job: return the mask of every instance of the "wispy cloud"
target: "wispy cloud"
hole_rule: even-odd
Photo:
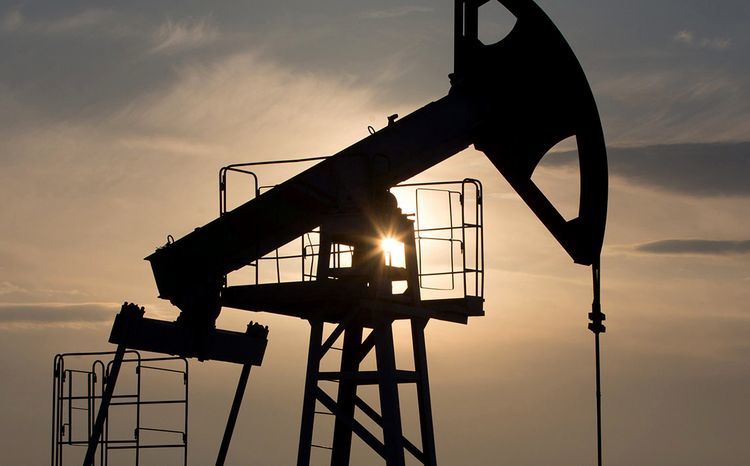
[[[721,67],[700,62],[706,58],[687,60],[682,57],[677,65],[640,65],[592,82],[602,113],[609,141],[630,145],[641,145],[659,143],[679,143],[747,140],[750,126],[747,116],[750,111],[749,87],[747,73],[729,69],[726,62]],[[733,66],[743,67],[743,62],[735,62]]]
[[[690,239],[668,239],[640,244],[634,247],[635,251],[654,254],[695,255],[718,255],[722,256],[733,255],[746,254],[750,253],[750,240],[742,240],[738,241],[724,240]]]
[[[24,22],[23,14],[17,9],[13,9],[4,15],[0,21],[0,29],[4,32],[10,32],[19,30],[22,26]]]
[[[717,50],[723,50],[729,48],[732,44],[731,39],[724,37],[697,37],[694,32],[687,30],[680,30],[673,37],[673,41],[682,44],[694,47]]]
[[[5,295],[15,293],[24,293],[28,291],[21,286],[6,280],[0,282],[0,295]]]
[[[146,95],[132,102],[115,116],[113,124],[127,130],[117,138],[118,142],[129,146],[161,148],[169,152],[194,153],[216,152],[230,153],[241,148],[242,154],[262,149],[270,158],[269,146],[286,155],[319,151],[326,143],[351,137],[351,131],[363,127],[350,120],[356,114],[361,121],[368,121],[362,114],[367,109],[376,108],[370,91],[355,86],[344,77],[321,76],[308,73],[303,75],[252,54],[240,54],[206,65],[196,65],[179,68],[177,81],[168,91]],[[269,128],[293,128],[299,137],[279,139],[277,135],[270,136]],[[317,134],[318,144],[310,146],[309,139],[302,139],[302,133],[311,137]],[[332,127],[341,128],[336,134],[321,138],[320,135],[328,135]],[[339,147],[340,143],[331,145],[331,149]]]
[[[15,327],[42,327],[79,326],[85,324],[97,324],[111,321],[120,306],[113,303],[83,303],[75,304],[53,303],[0,303],[0,328]]]
[[[7,33],[16,32],[25,32],[45,34],[59,34],[84,30],[93,28],[101,25],[105,22],[114,14],[112,10],[97,8],[86,9],[73,14],[50,19],[34,19],[25,17],[21,11],[16,8],[6,13],[0,21],[0,30]]]
[[[673,35],[673,40],[678,43],[689,44],[693,43],[694,39],[694,36],[693,32],[686,30],[682,30]]]
[[[674,144],[623,148],[608,148],[608,154],[610,170],[613,175],[620,177],[631,183],[692,196],[750,196],[750,184],[747,177],[750,172],[750,142],[728,143]],[[572,152],[561,152],[549,157],[549,161],[545,161],[545,166],[568,166],[572,164],[576,155]]]
[[[386,19],[400,17],[417,13],[428,13],[433,11],[433,8],[413,5],[405,5],[384,9],[367,11],[360,14],[359,17],[367,19]]]
[[[152,53],[165,53],[197,48],[213,42],[218,39],[220,35],[218,29],[211,21],[208,17],[193,19],[186,19],[179,21],[174,21],[169,19],[162,23],[156,30],[153,35],[154,47],[149,51]]]
[[[22,302],[34,300],[37,301],[54,301],[58,300],[62,301],[79,300],[86,299],[87,294],[77,289],[59,289],[29,286],[29,285],[7,280],[2,280],[0,283],[0,299],[7,302],[16,301]]]

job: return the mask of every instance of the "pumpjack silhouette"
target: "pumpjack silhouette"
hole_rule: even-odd
[[[575,262],[593,268],[595,296],[589,327],[596,335],[597,375],[597,405],[599,414],[599,333],[605,331],[599,301],[599,259],[604,236],[607,205],[607,162],[603,133],[594,98],[578,60],[555,25],[532,0],[499,0],[517,19],[512,31],[496,44],[483,44],[478,37],[479,9],[489,0],[455,0],[455,66],[448,94],[402,118],[391,116],[387,126],[267,191],[230,211],[223,208],[220,217],[148,255],[160,296],[181,310],[176,323],[145,318],[143,309],[127,304],[117,318],[109,341],[118,345],[115,364],[126,350],[142,350],[242,364],[243,370],[217,463],[223,464],[251,365],[261,365],[269,331],[256,323],[244,334],[215,328],[215,322],[223,307],[293,316],[310,322],[310,337],[297,465],[309,465],[312,447],[329,448],[332,465],[348,465],[355,434],[390,466],[404,465],[407,452],[424,465],[437,465],[431,406],[424,330],[430,318],[466,324],[469,318],[484,315],[482,293],[466,293],[458,298],[428,299],[421,291],[419,238],[414,219],[400,210],[391,189],[472,145],[487,157]],[[579,157],[580,195],[577,217],[567,221],[531,179],[534,169],[553,146],[569,137],[575,137]],[[227,285],[226,275],[258,262],[284,245],[313,231],[319,239],[312,252],[316,261],[305,281]],[[419,447],[403,436],[398,385],[409,384],[416,386],[421,440]],[[393,324],[401,319],[410,322],[415,369],[402,371],[395,366]],[[117,376],[116,368],[109,379],[91,436],[85,465],[92,464]],[[314,445],[312,439],[318,402],[335,420],[332,445]],[[403,246],[404,264],[391,264],[380,242],[387,237]],[[321,372],[320,360],[332,350],[340,350],[340,371]],[[367,385],[378,387],[380,412],[358,395],[358,388]],[[380,439],[354,417],[358,409],[383,431]],[[323,380],[339,383],[335,398],[320,387]],[[376,370],[362,370],[362,360],[374,351]],[[344,249],[350,259],[344,265],[339,259]],[[227,167],[240,171],[253,163]],[[599,461],[601,465],[601,431],[599,426]],[[325,323],[335,328],[325,336]],[[481,191],[477,188],[477,205],[481,205]]]

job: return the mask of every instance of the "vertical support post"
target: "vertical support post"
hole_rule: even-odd
[[[227,455],[232,436],[243,398],[252,366],[249,364],[245,364],[242,369],[235,394],[225,429],[216,462],[216,466],[223,466]]]
[[[465,34],[464,27],[464,12],[465,0],[454,0],[454,73],[460,73],[463,69],[463,65],[465,58],[462,54]]]
[[[140,355],[137,359],[136,372],[136,414],[135,447],[135,466],[139,466],[140,462],[140,456],[141,450],[140,446],[141,430],[141,389],[142,385],[141,383],[142,373],[141,360]],[[108,438],[108,432],[105,433],[105,438]]]
[[[327,278],[329,274],[331,251],[332,243],[330,239],[330,235],[325,227],[326,226],[321,226],[319,236],[319,245],[318,262],[316,272],[317,279],[323,279]]]
[[[303,402],[299,444],[298,451],[297,466],[309,466],[310,460],[316,401],[317,403],[316,393],[319,375],[320,359],[320,349],[322,342],[322,338],[324,322],[321,320],[310,320],[311,329],[308,353],[308,357]]]
[[[51,466],[56,466],[60,464],[61,460],[61,438],[60,427],[61,421],[60,394],[62,390],[62,372],[63,360],[61,355],[56,355],[53,364],[53,397],[52,407],[53,411],[52,416],[52,455]]]
[[[387,466],[405,466],[405,460],[402,427],[401,422],[399,398],[392,327],[392,321],[379,322],[373,330],[376,334],[375,339],[377,368],[379,381],[379,388],[385,456]]]
[[[411,327],[415,370],[418,374],[417,391],[417,397],[424,463],[427,466],[436,466],[436,452],[430,394],[428,373],[426,347],[424,329],[429,319],[411,319]]]
[[[597,258],[592,265],[593,295],[592,310],[588,315],[590,322],[587,327],[595,334],[595,380],[596,402],[597,436],[597,465],[602,466],[602,416],[601,393],[601,374],[600,343],[600,333],[606,332],[606,327],[603,323],[606,319],[605,314],[601,311],[600,290],[600,258]]]
[[[402,240],[404,245],[405,261],[405,266],[408,273],[407,282],[408,292],[412,300],[412,303],[416,305],[420,302],[419,263],[418,262],[416,241],[413,221],[405,221],[402,227]]]
[[[86,388],[87,392],[86,399],[87,431],[87,435],[90,439],[93,424],[92,419],[93,406],[92,389],[92,380],[91,373],[87,373],[87,386]]]
[[[337,401],[338,413],[335,421],[332,448],[331,466],[342,465],[348,465],[350,461],[352,434],[351,424],[342,419],[354,419],[355,403],[357,392],[357,383],[353,380],[339,380]],[[360,360],[358,356],[362,341],[363,327],[357,323],[353,323],[345,330],[341,358],[341,373],[350,373],[359,371]]]
[[[110,374],[107,378],[105,390],[103,394],[102,399],[88,444],[83,466],[94,466],[95,453],[107,418],[109,408],[114,392],[126,348],[124,343],[120,343],[117,347]]]
[[[600,337],[599,333],[595,333],[595,360],[596,368],[595,372],[596,384],[596,409],[597,431],[597,465],[602,466],[602,417],[601,394],[600,349]]]
[[[183,466],[188,466],[188,431],[189,421],[188,417],[189,385],[189,368],[188,364],[187,359],[183,359],[185,366],[185,371],[183,375],[184,387],[184,414],[183,457]]]
[[[68,444],[71,445],[73,440],[73,414],[72,416],[73,408],[73,391],[74,373],[70,370],[67,375],[68,379],[68,437]]]
[[[478,9],[479,7],[478,2],[465,1],[464,21],[464,35],[467,40],[476,40],[478,37]]]

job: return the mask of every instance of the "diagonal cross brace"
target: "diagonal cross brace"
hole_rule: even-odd
[[[355,405],[365,414],[378,425],[382,427],[382,416],[375,411],[368,403],[358,396],[355,399]],[[423,452],[404,436],[403,438],[404,448],[410,453],[419,461],[424,464],[425,462],[425,458]]]
[[[350,426],[352,431],[356,434],[377,453],[384,458],[384,445],[363,425],[353,418],[340,418]],[[318,387],[316,397],[333,415],[339,417],[340,415],[336,401],[331,398],[325,391]],[[361,409],[365,414],[377,424],[382,426],[382,417],[360,397],[355,397],[355,405]],[[403,437],[405,449],[421,462],[424,463],[424,455],[416,446],[405,437]]]
[[[380,441],[360,423],[355,419],[341,416],[336,401],[331,398],[328,394],[319,387],[317,387],[316,394],[316,398],[333,414],[351,427],[352,432],[356,434],[374,451],[383,458],[385,458],[385,449],[384,444]]]

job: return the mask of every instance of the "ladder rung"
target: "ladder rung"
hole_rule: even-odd
[[[318,373],[318,380],[339,382],[342,381],[351,381],[359,385],[372,385],[379,383],[379,373],[376,371],[346,371],[342,372],[336,371],[332,372],[326,371],[322,371]],[[415,371],[400,370],[395,370],[396,383],[410,383],[419,382],[421,375]]]

